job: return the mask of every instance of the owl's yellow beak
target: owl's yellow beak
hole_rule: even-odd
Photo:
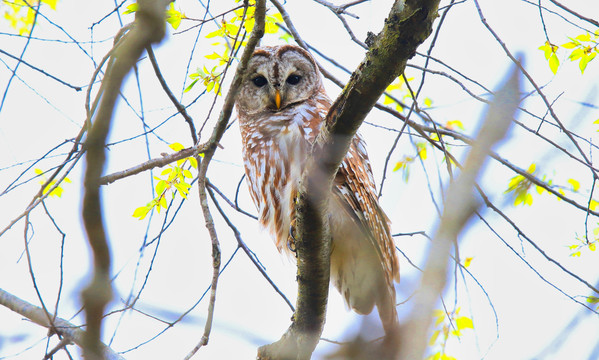
[[[277,88],[275,91],[275,103],[277,110],[280,109],[281,103],[281,97],[280,92]]]

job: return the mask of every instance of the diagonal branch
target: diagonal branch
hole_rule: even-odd
[[[83,348],[84,342],[85,332],[69,322],[61,318],[56,317],[52,315],[52,322],[50,322],[46,311],[9,293],[0,288],[0,304],[39,325],[55,331],[60,335]],[[116,353],[110,348],[101,343],[102,352],[106,360],[123,360],[123,357]]]

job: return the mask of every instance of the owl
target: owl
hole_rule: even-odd
[[[260,222],[272,235],[278,250],[291,256],[294,250],[293,226],[295,217],[295,199],[309,152],[332,102],[325,92],[321,76],[315,61],[308,52],[297,46],[283,45],[258,48],[250,60],[236,102],[236,107],[242,139],[242,147],[246,177],[251,197],[257,208]],[[337,173],[331,190],[328,208],[332,241],[331,248],[331,281],[343,296],[348,306],[361,314],[369,314],[376,304],[386,333],[393,330],[397,323],[394,283],[399,281],[399,266],[394,242],[390,233],[390,222],[378,203],[371,168],[362,138],[356,134]]]

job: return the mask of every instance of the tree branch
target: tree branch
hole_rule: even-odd
[[[82,297],[86,316],[87,330],[84,337],[83,354],[87,360],[100,360],[104,358],[100,339],[104,308],[111,298],[110,269],[111,264],[110,251],[103,222],[99,180],[102,174],[106,157],[104,151],[107,136],[111,125],[112,115],[120,89],[125,77],[139,58],[146,47],[161,40],[165,31],[165,10],[168,0],[140,0],[133,27],[123,38],[113,55],[102,85],[104,91],[98,94],[101,99],[96,117],[89,131],[87,141],[86,168],[84,180],[83,221],[94,260],[93,277],[91,282],[82,293]]]
[[[106,185],[121,179],[158,167],[162,167],[178,160],[197,155],[204,152],[208,148],[208,144],[198,144],[196,146],[179,151],[175,153],[166,155],[160,158],[151,159],[143,163],[122,171],[100,177],[98,181],[100,185]]]
[[[212,244],[213,270],[213,276],[211,288],[210,300],[207,319],[203,335],[200,341],[185,358],[189,360],[200,348],[208,343],[209,337],[211,330],[216,294],[216,288],[219,274],[220,264],[220,247],[213,220],[209,207],[206,188],[207,184],[207,171],[211,160],[216,150],[217,146],[225,131],[235,103],[235,99],[238,92],[249,61],[257,44],[264,34],[265,12],[265,0],[257,0],[254,16],[255,20],[255,24],[249,39],[243,53],[223,105],[219,118],[211,136],[207,144],[203,159],[197,158],[200,165],[198,173],[198,189],[201,206],[205,222],[205,225],[208,230]],[[248,3],[245,3],[247,11]]]
[[[57,332],[66,339],[68,339],[82,348],[85,348],[85,332],[69,322],[54,315],[50,316],[52,319],[52,323],[50,322],[46,311],[9,293],[0,288],[0,305],[4,306],[13,311],[37,324],[49,329],[51,328]],[[100,348],[106,360],[123,360],[124,358],[105,345],[101,343]]]

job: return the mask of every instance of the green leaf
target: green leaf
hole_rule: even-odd
[[[584,34],[576,36],[576,39],[583,42],[589,42],[591,39],[590,33],[585,33],[587,34]]]
[[[532,163],[527,170],[528,173],[533,174],[535,173],[536,169],[536,164],[534,163]]]
[[[550,56],[549,61],[549,66],[554,75],[555,75],[559,66],[559,60],[555,52]]]
[[[473,257],[467,257],[464,262],[464,267],[467,268],[470,266],[473,259]]]
[[[162,195],[165,191],[167,187],[168,183],[164,180],[160,180],[156,185],[155,189],[157,194],[160,195]]]
[[[148,205],[140,207],[136,208],[132,216],[138,218],[139,220],[143,220],[145,218],[152,208],[152,206]]]
[[[576,180],[572,178],[567,181],[572,187],[572,190],[577,193],[580,187],[580,183]]]
[[[574,61],[580,58],[584,55],[584,49],[582,48],[577,48],[570,54],[569,59],[572,61]]]
[[[555,53],[555,46],[554,46],[550,43],[547,40],[544,45],[540,46],[538,49],[543,51],[546,59],[549,60],[550,56],[554,53]]]
[[[590,303],[594,304],[599,303],[599,297],[592,296],[588,296],[586,300],[589,304]]]
[[[579,63],[579,67],[581,71],[583,74],[589,62],[593,60],[595,58],[596,54],[597,53],[591,53],[587,55],[585,52],[585,55],[582,56]]]
[[[58,0],[41,0],[41,2],[47,4],[54,10],[56,10],[56,5],[57,7]]]
[[[473,329],[473,323],[471,319],[467,317],[463,316],[462,317],[458,317],[455,321],[457,329],[460,330],[469,329]]]
[[[440,333],[440,330],[435,330],[432,335],[429,341],[429,346],[434,346],[438,337]]]
[[[435,326],[437,326],[438,327],[444,320],[446,316],[446,315],[445,311],[437,309],[436,309],[434,310],[433,311],[433,316],[436,320],[435,321]]]
[[[182,13],[174,8],[174,2],[175,1],[171,2],[169,8],[166,12],[166,17],[167,15],[166,21],[176,30],[179,26],[181,22],[181,19],[185,18],[186,16]]]
[[[420,142],[416,144],[417,149],[417,153],[419,157],[423,160],[426,160],[427,158],[427,151],[426,144],[428,144],[424,142]]]
[[[169,146],[172,150],[176,151],[180,151],[184,149],[185,147],[181,144],[177,142],[175,143],[169,145]]]
[[[124,15],[128,14],[133,13],[139,10],[139,5],[136,3],[134,3],[127,6],[125,11],[123,13]]]
[[[559,45],[563,48],[569,49],[573,49],[579,46],[581,44],[579,43],[574,41],[570,41],[572,42],[565,43],[561,45]]]
[[[465,130],[465,129],[462,122],[459,120],[451,120],[446,123],[446,127],[449,129],[453,130],[457,128],[461,130]]]
[[[197,83],[198,79],[193,80],[186,88],[185,87],[184,93],[190,91],[196,83]]]

